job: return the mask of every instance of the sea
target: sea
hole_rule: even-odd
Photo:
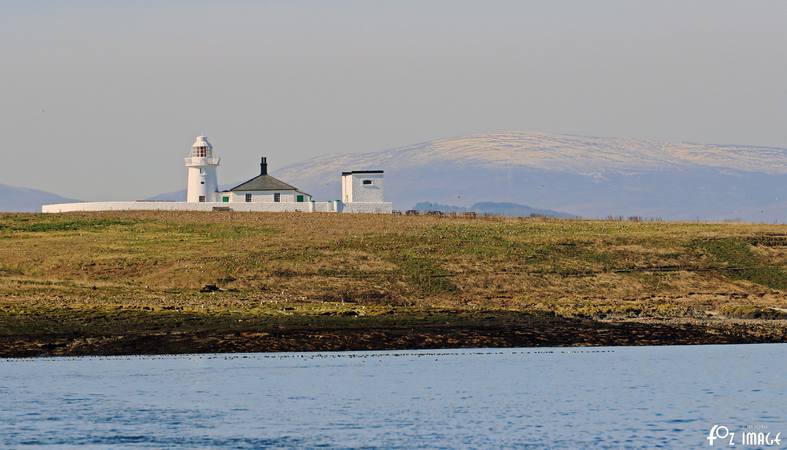
[[[207,354],[165,356],[84,357],[0,359],[0,448],[404,448],[781,448],[787,447],[787,344],[758,345],[479,349],[306,353]],[[778,433],[786,435],[777,445]]]

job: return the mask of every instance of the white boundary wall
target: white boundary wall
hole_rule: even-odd
[[[343,203],[341,212],[350,213],[367,213],[390,214],[393,212],[392,203],[388,202],[351,202],[349,203]]]
[[[227,203],[219,202],[135,202],[86,202],[42,205],[42,213],[88,212],[109,211],[212,211],[216,208],[228,209],[232,211],[251,212],[337,212],[360,213],[377,213],[390,214],[392,210],[392,203],[351,203],[345,204],[338,201],[314,202],[283,202],[279,203],[267,202],[231,202]]]

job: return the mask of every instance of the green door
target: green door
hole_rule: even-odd
[[[222,201],[222,202],[227,203],[229,202],[229,196],[223,196]]]
[[[299,202],[304,202],[304,195],[297,195],[296,201]]]

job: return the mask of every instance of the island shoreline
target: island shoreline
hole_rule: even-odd
[[[357,324],[350,327],[279,327],[199,330],[183,332],[161,330],[107,335],[45,335],[3,336],[0,340],[0,358],[16,358],[64,356],[105,356],[210,353],[247,353],[408,350],[462,348],[568,347],[742,344],[787,343],[787,321],[735,320],[647,320],[599,321],[588,319],[571,319],[554,317],[533,317],[520,325],[512,325],[508,320],[486,325],[454,325],[386,326]]]

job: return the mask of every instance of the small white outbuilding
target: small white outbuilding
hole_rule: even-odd
[[[341,179],[343,211],[350,212],[387,213],[391,212],[391,204],[384,201],[384,170],[359,170],[353,171],[343,172]]]
[[[343,172],[341,180],[342,186],[342,201],[345,203],[359,202],[366,203],[375,203],[384,202],[384,171],[380,170],[369,170],[367,171],[355,171]]]

